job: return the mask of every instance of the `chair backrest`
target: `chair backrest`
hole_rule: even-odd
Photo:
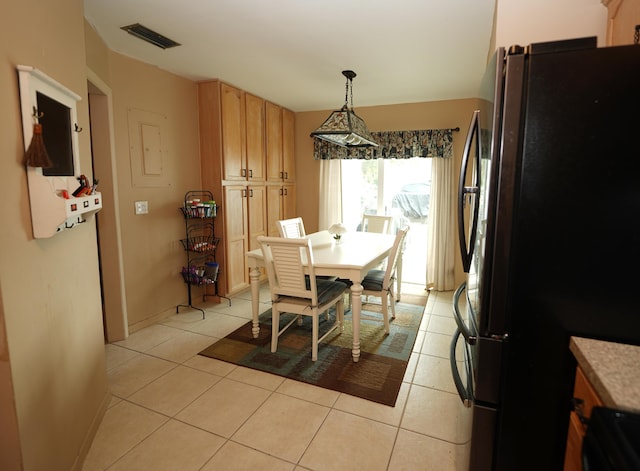
[[[384,216],[372,215],[364,214],[363,217],[361,227],[363,232],[371,232],[387,234],[391,233],[392,224],[393,216]]]
[[[277,221],[278,229],[281,237],[286,238],[302,238],[306,235],[303,221],[301,217],[291,218],[292,219],[281,220]]]
[[[387,290],[395,278],[397,261],[403,249],[403,244],[410,226],[407,225],[400,229],[396,234],[394,244],[389,254],[385,275],[383,282],[383,290]]]
[[[290,296],[309,299],[312,306],[317,306],[317,286],[313,261],[313,255],[310,238],[289,238],[259,236],[257,240],[261,248],[268,277],[272,300],[276,300],[280,296]],[[308,267],[308,282],[305,276],[305,266]]]

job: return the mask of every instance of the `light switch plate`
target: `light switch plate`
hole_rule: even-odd
[[[136,215],[143,214],[148,214],[148,201],[136,201],[135,204],[135,213]]]

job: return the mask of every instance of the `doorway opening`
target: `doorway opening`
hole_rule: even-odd
[[[117,186],[116,168],[114,146],[113,116],[111,90],[95,73],[87,69],[88,82],[89,122],[93,170],[93,178],[99,182],[99,187],[104,197],[103,209],[96,215],[97,240],[102,301],[105,342],[110,343],[128,338],[128,321],[124,283],[124,275]]]
[[[350,232],[359,229],[363,214],[372,214],[394,216],[392,232],[406,225],[411,226],[407,236],[403,258],[402,283],[414,283],[426,287],[428,216],[431,186],[431,158],[411,158],[409,159],[341,160],[342,184],[342,201],[343,223]]]

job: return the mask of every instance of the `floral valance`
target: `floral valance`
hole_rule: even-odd
[[[337,159],[371,159],[386,158],[406,159],[416,157],[431,158],[450,158],[453,154],[453,146],[452,142],[454,129],[433,129],[429,130],[389,131],[375,132],[371,133],[379,147],[357,148],[348,148],[336,145],[320,139],[314,139],[314,159],[318,160]]]

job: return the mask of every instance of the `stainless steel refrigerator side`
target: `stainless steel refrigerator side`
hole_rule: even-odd
[[[522,149],[523,109],[525,73],[525,55],[506,56],[504,95],[502,111],[502,127],[500,135],[499,163],[496,174],[497,181],[495,205],[492,214],[495,219],[492,226],[493,232],[491,268],[489,285],[485,286],[486,309],[483,325],[484,329],[481,334],[486,336],[495,335],[503,337],[508,334],[509,320],[508,314],[510,278],[510,266],[512,254],[513,219],[516,201],[516,191],[520,167],[519,157]]]
[[[487,471],[495,468],[500,418],[501,390],[505,374],[505,364],[509,349],[506,311],[508,300],[511,225],[514,208],[514,195],[518,170],[518,158],[521,145],[521,119],[525,62],[523,56],[508,56],[504,63],[504,69],[498,68],[496,75],[496,104],[494,111],[491,177],[488,186],[487,237],[484,267],[481,279],[482,295],[478,344],[475,348],[476,379],[470,466],[470,471]]]
[[[501,126],[505,49],[499,48],[489,62],[486,73],[483,78],[479,95],[485,102],[482,112],[477,116],[480,129],[481,159],[477,165],[484,167],[477,200],[480,207],[479,223],[475,226],[478,233],[473,254],[473,262],[467,275],[467,282],[472,284],[473,293],[467,305],[474,308],[469,313],[473,321],[469,326],[465,348],[471,352],[469,362],[472,367],[472,384],[464,384],[460,373],[455,369],[456,362],[452,360],[452,370],[454,382],[465,405],[473,407],[472,436],[469,464],[471,470],[483,471],[491,469],[494,455],[494,442],[498,412],[495,404],[490,403],[497,395],[501,366],[500,354],[501,346],[497,351],[493,348],[498,342],[491,342],[491,348],[485,345],[487,339],[478,339],[479,323],[487,323],[481,319],[488,303],[483,297],[483,293],[488,292],[484,282],[490,279],[492,244],[494,231],[492,227],[494,216],[491,212],[495,205],[495,189],[497,185],[500,145],[496,140],[500,136]],[[479,367],[482,374],[480,381],[484,389],[479,404],[473,387],[477,381],[477,359],[481,349],[483,353],[484,363]],[[452,341],[451,359],[455,361],[455,346],[458,335]],[[465,284],[459,290],[467,289],[467,295],[469,300],[469,287]],[[494,381],[494,386],[488,387],[486,381]],[[454,310],[457,322],[461,316]],[[482,343],[482,348],[477,344],[478,340]]]

